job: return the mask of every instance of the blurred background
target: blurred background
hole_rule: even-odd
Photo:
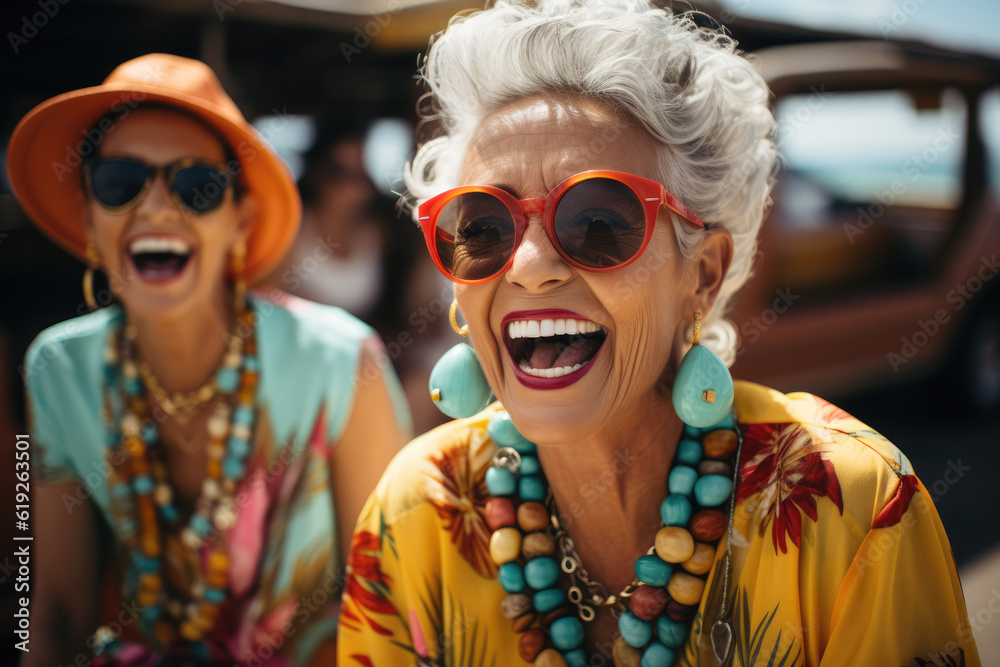
[[[730,314],[741,338],[733,375],[788,391],[809,390],[837,403],[899,445],[935,499],[961,569],[970,617],[985,664],[1000,666],[1000,523],[997,519],[996,473],[1000,466],[1000,3],[990,0],[722,0],[674,5],[679,12],[694,7],[703,26],[721,22],[758,63],[773,90],[783,164],[752,278]],[[423,91],[414,75],[428,39],[458,11],[478,5],[466,0],[6,0],[0,13],[4,44],[0,45],[0,153],[21,116],[50,96],[101,82],[118,63],[159,50],[201,59],[212,67],[243,111],[279,151],[299,181],[305,207],[300,239],[267,283],[307,298],[344,307],[377,328],[406,389],[418,434],[442,421],[427,397],[427,374],[439,354],[456,342],[446,319],[452,289],[430,263],[417,230],[397,204],[403,164],[433,128],[418,125],[417,102]],[[20,366],[26,346],[43,328],[78,314],[82,265],[37,233],[14,200],[2,170],[0,193],[0,461],[13,461],[14,434],[25,432]],[[0,527],[0,600],[13,597],[12,528]],[[0,496],[13,496],[13,475],[3,475]],[[13,639],[0,648],[0,660],[12,650]]]

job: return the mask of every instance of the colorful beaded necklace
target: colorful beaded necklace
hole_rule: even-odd
[[[486,504],[486,520],[492,531],[489,554],[498,568],[498,581],[507,594],[501,609],[519,635],[518,653],[525,662],[548,667],[586,667],[590,660],[582,647],[584,638],[583,622],[595,619],[595,607],[609,606],[618,617],[619,633],[614,645],[614,663],[619,666],[668,667],[675,664],[704,593],[706,578],[715,561],[717,544],[730,522],[723,506],[733,493],[733,454],[737,452],[739,436],[732,416],[708,428],[685,427],[667,480],[668,494],[659,507],[662,523],[652,548],[635,562],[635,580],[618,595],[607,595],[601,585],[590,582],[570,539],[561,526],[537,456],[537,447],[516,430],[507,412],[498,412],[488,421],[487,434],[499,448],[485,477],[491,497]],[[561,571],[568,575],[571,584],[567,593],[557,586]],[[557,545],[563,557],[559,564],[554,557]]]
[[[109,390],[119,389],[122,400],[122,420],[116,426],[109,403],[105,403],[104,416],[109,438],[109,461],[121,478],[110,486],[118,527],[128,558],[125,591],[134,591],[137,604],[143,609],[139,621],[144,634],[166,648],[180,639],[188,643],[187,654],[209,658],[209,648],[202,640],[215,621],[227,590],[229,559],[221,533],[236,524],[237,508],[233,496],[244,473],[252,442],[258,372],[253,311],[246,307],[237,318],[235,335],[227,336],[230,345],[214,381],[222,398],[208,422],[207,473],[193,511],[186,525],[176,534],[182,523],[175,504],[158,432],[137,367],[134,328],[122,326],[120,313],[105,348],[105,382]],[[173,563],[183,565],[192,583],[185,595],[177,594],[178,584],[163,578],[164,555]]]

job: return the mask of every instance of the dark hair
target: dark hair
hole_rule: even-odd
[[[304,205],[309,206],[316,203],[319,184],[331,164],[330,149],[342,142],[365,139],[372,118],[363,116],[358,112],[353,113],[322,116],[315,119],[316,132],[314,141],[303,157],[303,169],[297,184]]]
[[[196,122],[211,133],[218,141],[224,150],[224,164],[228,175],[232,178],[233,198],[235,202],[239,201],[245,189],[241,179],[243,169],[231,145],[218,129],[207,122],[200,116],[186,109],[163,102],[153,101],[137,103],[134,107],[123,109],[117,108],[101,116],[92,126],[86,136],[91,137],[96,135],[102,138],[96,145],[91,159],[96,158],[104,135],[109,131],[102,128],[108,124],[104,121],[109,121],[113,124],[125,119],[132,112],[145,109],[167,111],[184,116]],[[80,171],[81,185],[86,195],[86,183],[82,168]],[[239,166],[234,170],[230,170],[229,166],[233,161]]]

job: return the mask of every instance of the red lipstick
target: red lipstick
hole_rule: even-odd
[[[569,319],[593,321],[575,312],[562,309],[540,309],[538,310],[514,311],[506,315],[501,322],[501,327],[505,351],[505,358],[514,375],[521,384],[531,389],[544,390],[551,390],[564,388],[573,384],[581,379],[589,371],[597,357],[603,349],[605,340],[595,354],[577,370],[558,377],[549,378],[532,375],[521,369],[511,356],[509,330],[508,324],[513,321],[524,320]]]

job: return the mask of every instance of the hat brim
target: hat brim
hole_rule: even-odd
[[[157,86],[129,84],[106,84],[69,92],[50,99],[31,110],[15,128],[8,146],[8,176],[12,189],[25,211],[49,237],[80,259],[84,259],[87,240],[82,219],[82,185],[79,170],[82,160],[95,152],[106,134],[113,132],[113,128],[87,136],[97,121],[111,112],[120,121],[141,103],[154,102],[169,105],[196,115],[218,131],[228,143],[241,166],[240,180],[253,197],[256,205],[247,244],[246,279],[251,285],[263,278],[278,265],[293,241],[300,223],[301,205],[299,194],[288,168],[263,137],[248,122],[238,123],[219,113],[213,105],[200,98]]]

